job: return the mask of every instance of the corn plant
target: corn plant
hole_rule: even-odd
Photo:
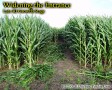
[[[30,67],[32,67],[32,63],[33,64],[35,60],[34,59],[35,56],[37,56],[37,61],[38,59],[39,52],[41,52],[41,49],[45,46],[49,39],[50,31],[50,29],[48,25],[44,23],[45,22],[40,19],[33,18],[27,17],[25,17],[22,21],[20,25],[22,26],[20,26],[21,28],[21,33],[22,37],[19,38],[20,42],[21,42],[21,46],[24,51],[25,56],[26,58],[25,62],[28,64],[29,64]]]
[[[12,36],[13,36],[11,32],[11,29],[9,19],[7,16],[4,21],[5,24],[2,25],[2,29],[3,29],[5,34],[5,38],[2,40],[4,40],[3,45],[3,52],[1,53],[5,53],[4,54],[7,59],[7,62],[10,70],[11,68],[12,70],[12,61],[13,55],[12,57],[13,51],[13,42],[14,44],[13,40]]]
[[[69,39],[67,40],[70,45],[70,47],[75,55],[76,59],[79,60],[80,66],[83,61],[84,59],[85,66],[85,68],[87,64],[87,60],[86,62],[87,58],[86,60],[87,56],[86,58],[87,52],[86,37],[85,27],[83,21],[83,19],[79,19],[78,17],[75,18],[70,20],[70,21],[66,27],[65,26],[66,31],[65,31],[67,35],[66,39]],[[68,29],[69,28],[71,29]],[[80,54],[77,54],[78,53]]]

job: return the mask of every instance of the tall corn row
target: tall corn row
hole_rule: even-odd
[[[27,17],[26,16],[22,22],[20,28],[21,26],[21,32],[22,38],[19,38],[20,42],[21,42],[21,46],[23,50],[25,55],[24,55],[26,59],[25,60],[26,63],[29,64],[30,67],[32,67],[32,65],[35,61],[34,58],[36,55],[38,61],[38,56],[40,51],[41,53],[41,50],[46,44],[50,38],[49,37],[50,33],[50,29],[49,26],[39,19]]]
[[[11,23],[12,22],[10,22],[8,17],[5,17],[7,18],[3,21],[7,24],[2,25],[2,29],[4,30],[5,36],[2,43],[3,43],[3,48],[2,48],[3,50],[2,54],[3,52],[5,56],[6,57],[9,69],[12,69],[13,58],[15,57],[12,56],[14,52],[13,49],[14,40],[13,42],[14,37],[13,39],[13,34],[11,33],[12,31],[11,26],[10,28]]]
[[[108,64],[108,65],[111,69],[112,65],[112,18],[111,16],[108,20],[108,22],[106,22],[105,28],[107,28],[108,29],[107,34],[108,46],[107,44],[108,49],[107,47],[108,54],[107,56]]]
[[[3,44],[3,38],[4,36],[3,31],[1,26],[2,24],[2,19],[0,19],[0,69],[2,66],[6,66],[4,65],[5,63],[4,64],[3,54],[3,50],[2,52]]]
[[[68,24],[65,28],[66,30],[65,29],[66,35],[66,37],[65,38],[67,42],[70,46],[70,48],[73,52],[74,53],[77,60],[79,60],[80,66],[82,62],[86,63],[85,64],[85,68],[86,67],[87,61],[86,60],[88,59],[86,59],[87,57],[86,58],[87,53],[86,38],[85,27],[83,23],[85,22],[83,22],[83,18],[81,19],[80,19],[77,17],[75,18],[70,20]],[[84,60],[86,61],[82,61]]]
[[[20,64],[24,64],[25,63],[29,65],[29,67],[32,67],[33,64],[37,62],[38,56],[41,51],[42,53],[42,50],[49,42],[51,38],[50,35],[50,29],[49,25],[48,25],[43,21],[42,20],[35,17],[29,17],[27,16],[23,18],[19,17],[17,18],[11,17],[13,18],[8,18],[7,16],[5,17],[0,19],[0,68],[7,66],[9,67],[7,68],[12,69],[14,68],[18,69],[20,66]]]
[[[66,35],[65,39],[67,42],[69,46],[69,47],[74,54],[76,58],[75,59],[79,61],[80,65],[82,64],[80,63],[84,64],[85,68],[88,66],[92,67],[91,68],[95,67],[98,70],[102,71],[107,69],[105,68],[112,67],[112,60],[111,56],[112,50],[111,43],[112,45],[112,31],[111,27],[112,25],[112,21],[111,17],[94,17],[90,16],[92,17],[76,17],[71,19],[68,23],[65,28]]]

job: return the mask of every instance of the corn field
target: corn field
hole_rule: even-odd
[[[8,18],[8,16],[5,16],[5,18],[1,18],[0,21],[0,54],[0,68],[4,67],[8,67],[10,70],[13,69],[18,69],[22,63],[27,64],[28,64],[31,68],[33,64],[37,62],[39,53],[42,51],[43,47],[45,47],[48,43],[50,39],[50,29],[49,25],[45,23],[45,22],[40,19],[35,17],[31,17],[27,16],[23,18],[19,17],[18,18],[12,17],[13,18]]]
[[[104,71],[110,68],[112,68],[112,17],[100,17],[88,16],[86,17],[75,17],[69,20],[69,21],[65,27],[64,36],[65,40],[75,57],[75,60],[79,60],[78,61],[80,65],[84,65],[85,69],[87,67],[96,68],[96,70],[100,71]]]
[[[62,33],[62,36],[69,47],[75,57],[75,61],[76,59],[78,61],[80,65],[84,65],[85,68],[89,67],[94,68],[101,71],[102,70],[106,70],[110,68],[112,68],[112,17],[96,17],[92,16],[82,17],[75,17],[69,20],[66,26],[62,30],[54,29],[53,29],[47,24],[42,20],[36,17],[31,17],[27,16],[23,18],[19,17],[15,18],[16,17],[8,18],[8,16],[4,16],[6,17],[0,19],[0,68],[7,67],[11,70],[12,69],[17,69],[23,64],[28,64],[30,68],[34,64],[39,60],[39,53],[42,52],[43,48],[45,48],[52,39],[53,37],[55,40],[55,44],[58,38],[58,34]]]

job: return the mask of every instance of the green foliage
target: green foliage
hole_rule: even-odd
[[[84,63],[85,69],[88,66],[92,68],[96,67],[96,70],[102,71],[106,71],[107,69],[112,68],[112,59],[111,55],[112,47],[111,48],[112,44],[112,18],[110,17],[96,17],[88,16],[86,17],[75,17],[69,20],[68,24],[65,27],[65,32],[63,36],[64,37],[67,44],[73,53],[75,57],[75,59],[79,61],[80,65],[83,65]]]
[[[37,74],[37,78],[38,78],[43,81],[45,81],[49,79],[51,77],[52,77],[54,71],[52,66],[48,64],[40,64],[39,66],[38,64],[37,71],[38,69]]]
[[[112,69],[112,17],[95,17],[91,16],[83,17],[75,17],[69,20],[69,21],[65,27],[60,29],[54,28],[52,28],[42,20],[39,18],[26,16],[22,18],[20,17],[15,18],[15,17],[10,18],[7,16],[3,17],[5,18],[0,18],[0,68],[8,67],[10,70],[13,69],[18,69],[13,71],[9,71],[5,73],[1,73],[0,76],[0,81],[18,85],[23,87],[27,87],[33,80],[38,79],[45,81],[52,76],[53,72],[52,66],[51,66],[47,64],[39,64],[35,65],[35,62],[36,64],[38,60],[44,59],[45,62],[54,62],[64,58],[63,57],[62,51],[65,52],[67,46],[71,50],[75,58],[75,60],[79,61],[79,65],[84,65],[85,69],[86,67],[90,67],[95,70],[94,71],[94,72],[87,74],[89,75],[110,80],[112,80],[112,72],[106,72],[110,69]],[[77,81],[79,83],[81,83],[80,77]],[[19,69],[19,68],[22,64],[24,66]]]
[[[59,61],[59,60],[63,60],[64,58],[64,54],[62,52],[62,48],[61,47],[63,46],[56,44],[58,43],[50,43],[43,51],[40,55],[40,56],[45,62],[49,62],[53,63]]]
[[[38,56],[40,52],[41,52],[44,47],[45,49],[46,44],[48,44],[51,39],[51,30],[48,24],[45,23],[45,22],[38,18],[34,17],[25,16],[24,18],[19,17],[17,18],[14,17],[10,18],[7,16],[5,17],[0,19],[1,24],[0,29],[0,67],[3,67],[5,61],[5,64],[9,66],[9,69],[15,68],[19,69],[18,68],[20,65],[20,63],[25,63],[29,64],[30,68],[38,59]]]
[[[111,81],[112,81],[112,71],[104,72],[99,72],[95,71],[89,72],[91,71],[86,71],[86,73],[89,77],[91,75],[97,77],[95,78],[105,79]]]
[[[1,75],[0,81],[3,82],[4,81],[10,84],[15,84],[20,87],[25,87],[25,88],[29,86],[30,83],[36,79],[38,79],[44,81],[48,80],[51,76],[52,78],[53,72],[54,71],[51,65],[45,64],[40,64],[32,66],[32,68],[30,68],[30,67],[26,65],[19,69],[20,70],[14,71],[10,71],[5,73]]]

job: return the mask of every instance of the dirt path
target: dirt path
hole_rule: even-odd
[[[46,82],[46,84],[43,83],[39,84],[37,84],[41,82],[35,82],[35,85],[32,85],[32,86],[31,90],[63,90],[61,86],[63,84],[71,84],[69,83],[75,84],[74,77],[75,79],[75,74],[73,74],[72,71],[74,71],[78,70],[78,66],[75,66],[73,62],[74,61],[68,60],[63,60],[65,61],[60,61],[54,65],[55,70],[55,74],[54,75],[50,80]],[[71,72],[69,72],[70,70]]]
[[[48,81],[47,80],[46,84],[42,83],[37,85],[36,83],[40,83],[39,82],[35,82],[35,84],[35,85],[31,86],[36,88],[31,88],[31,90],[64,90],[62,88],[62,84],[75,84],[75,77],[76,79],[74,72],[75,74],[75,71],[79,70],[79,68],[78,64],[74,63],[74,61],[70,58],[72,58],[71,55],[70,56],[68,51],[65,56],[66,56],[66,59],[62,61],[59,61],[53,65],[55,69],[55,73],[53,77]]]
[[[51,86],[49,88],[49,90],[54,90],[55,87],[55,90],[63,90],[61,86],[63,84],[71,84],[69,83],[75,84],[74,78],[75,80],[75,74],[72,73],[72,71],[74,71],[78,70],[78,67],[74,65],[73,61],[69,60],[63,60],[65,61],[60,61],[56,64],[55,65],[56,72],[53,78],[49,81],[49,85],[47,86]]]
[[[45,83],[40,82],[36,81],[38,82],[33,82],[33,84],[31,90],[77,90],[75,89],[63,89],[62,85],[67,84],[73,84],[71,85],[80,84],[90,84],[95,81],[93,77],[93,79],[84,75],[84,74],[81,75],[77,73],[83,72],[81,71],[85,69],[81,69],[76,62],[75,62],[69,57],[67,57],[71,55],[65,55],[67,56],[65,60],[61,61],[58,61],[58,62],[54,64],[55,72],[54,76],[49,80]],[[101,82],[100,80],[100,84],[103,83],[101,84],[106,84],[106,82],[108,86],[110,83],[111,82],[107,82],[102,80]],[[94,90],[93,88],[92,90]]]

